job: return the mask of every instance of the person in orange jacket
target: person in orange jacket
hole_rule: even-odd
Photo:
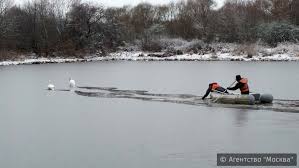
[[[238,83],[233,87],[229,87],[226,89],[231,90],[235,90],[240,89],[242,95],[243,94],[248,94],[250,93],[249,89],[248,80],[247,78],[242,78],[240,75],[236,75],[236,80]]]
[[[222,93],[228,93],[226,89],[220,86],[218,83],[214,82],[209,84],[209,88],[207,90],[205,94],[202,98],[203,101],[210,93],[210,92],[214,92],[214,91]]]

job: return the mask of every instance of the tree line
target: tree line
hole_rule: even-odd
[[[236,42],[240,43],[256,41],[260,39],[269,44],[275,46],[277,43],[285,41],[298,42],[299,38],[299,0],[227,0],[221,8],[217,8],[214,0],[185,0],[165,5],[152,5],[148,3],[141,3],[136,6],[108,7],[93,3],[84,3],[79,0],[34,0],[21,5],[16,5],[10,0],[0,0],[0,51],[33,52],[40,56],[53,56],[53,53],[73,56],[79,53],[93,53],[97,51],[105,52],[115,50],[119,47],[137,40],[141,41],[144,50],[150,50],[155,46],[151,43],[154,39],[165,38],[201,39],[206,42]]]

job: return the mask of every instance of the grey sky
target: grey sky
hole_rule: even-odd
[[[109,6],[120,7],[124,5],[132,5],[132,6],[136,5],[141,2],[148,2],[152,4],[166,4],[171,2],[175,2],[179,0],[82,0],[85,1],[92,1],[103,4],[105,6]],[[222,5],[224,1],[225,0],[215,0],[215,3],[216,1],[218,7]],[[21,3],[26,2],[29,0],[15,0],[16,3]]]

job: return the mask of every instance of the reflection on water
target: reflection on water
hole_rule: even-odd
[[[278,99],[274,100],[272,104],[249,105],[231,104],[220,104],[212,103],[211,99],[203,100],[200,98],[202,97],[190,94],[165,94],[151,93],[147,91],[143,90],[123,90],[113,87],[97,87],[83,86],[79,86],[75,93],[82,96],[104,98],[121,98],[134,99],[148,101],[166,102],[182,104],[202,106],[233,108],[239,109],[243,112],[237,114],[237,120],[239,121],[246,120],[246,110],[269,110],[283,112],[295,112],[295,113],[299,112],[299,100],[286,100]],[[60,91],[69,91],[67,90],[61,89]]]
[[[234,114],[236,119],[235,120],[235,124],[239,127],[240,127],[244,126],[245,122],[246,124],[248,120],[248,112],[250,112],[249,110],[245,109],[240,109],[234,112]]]

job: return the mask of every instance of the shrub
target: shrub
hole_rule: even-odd
[[[160,45],[159,41],[155,40],[143,40],[141,45],[141,49],[144,51],[159,52],[162,50],[162,46]]]
[[[62,54],[64,56],[75,56],[77,51],[76,50],[75,44],[72,40],[68,40],[66,41],[61,44],[59,50],[61,55]]]
[[[0,52],[0,61],[11,60],[19,59],[17,58],[20,56],[17,52],[11,51],[9,51],[1,49]]]
[[[299,38],[299,28],[293,25],[287,23],[279,22],[273,22],[271,23],[265,24],[261,24],[256,28],[257,36],[257,37],[262,39],[265,42],[272,46],[276,46],[279,42],[291,41],[289,42],[298,42]]]
[[[234,51],[233,51],[235,55],[245,55],[243,54],[247,55],[248,58],[250,58],[255,55],[257,55],[257,53],[256,44],[242,44],[238,46],[237,46]]]

